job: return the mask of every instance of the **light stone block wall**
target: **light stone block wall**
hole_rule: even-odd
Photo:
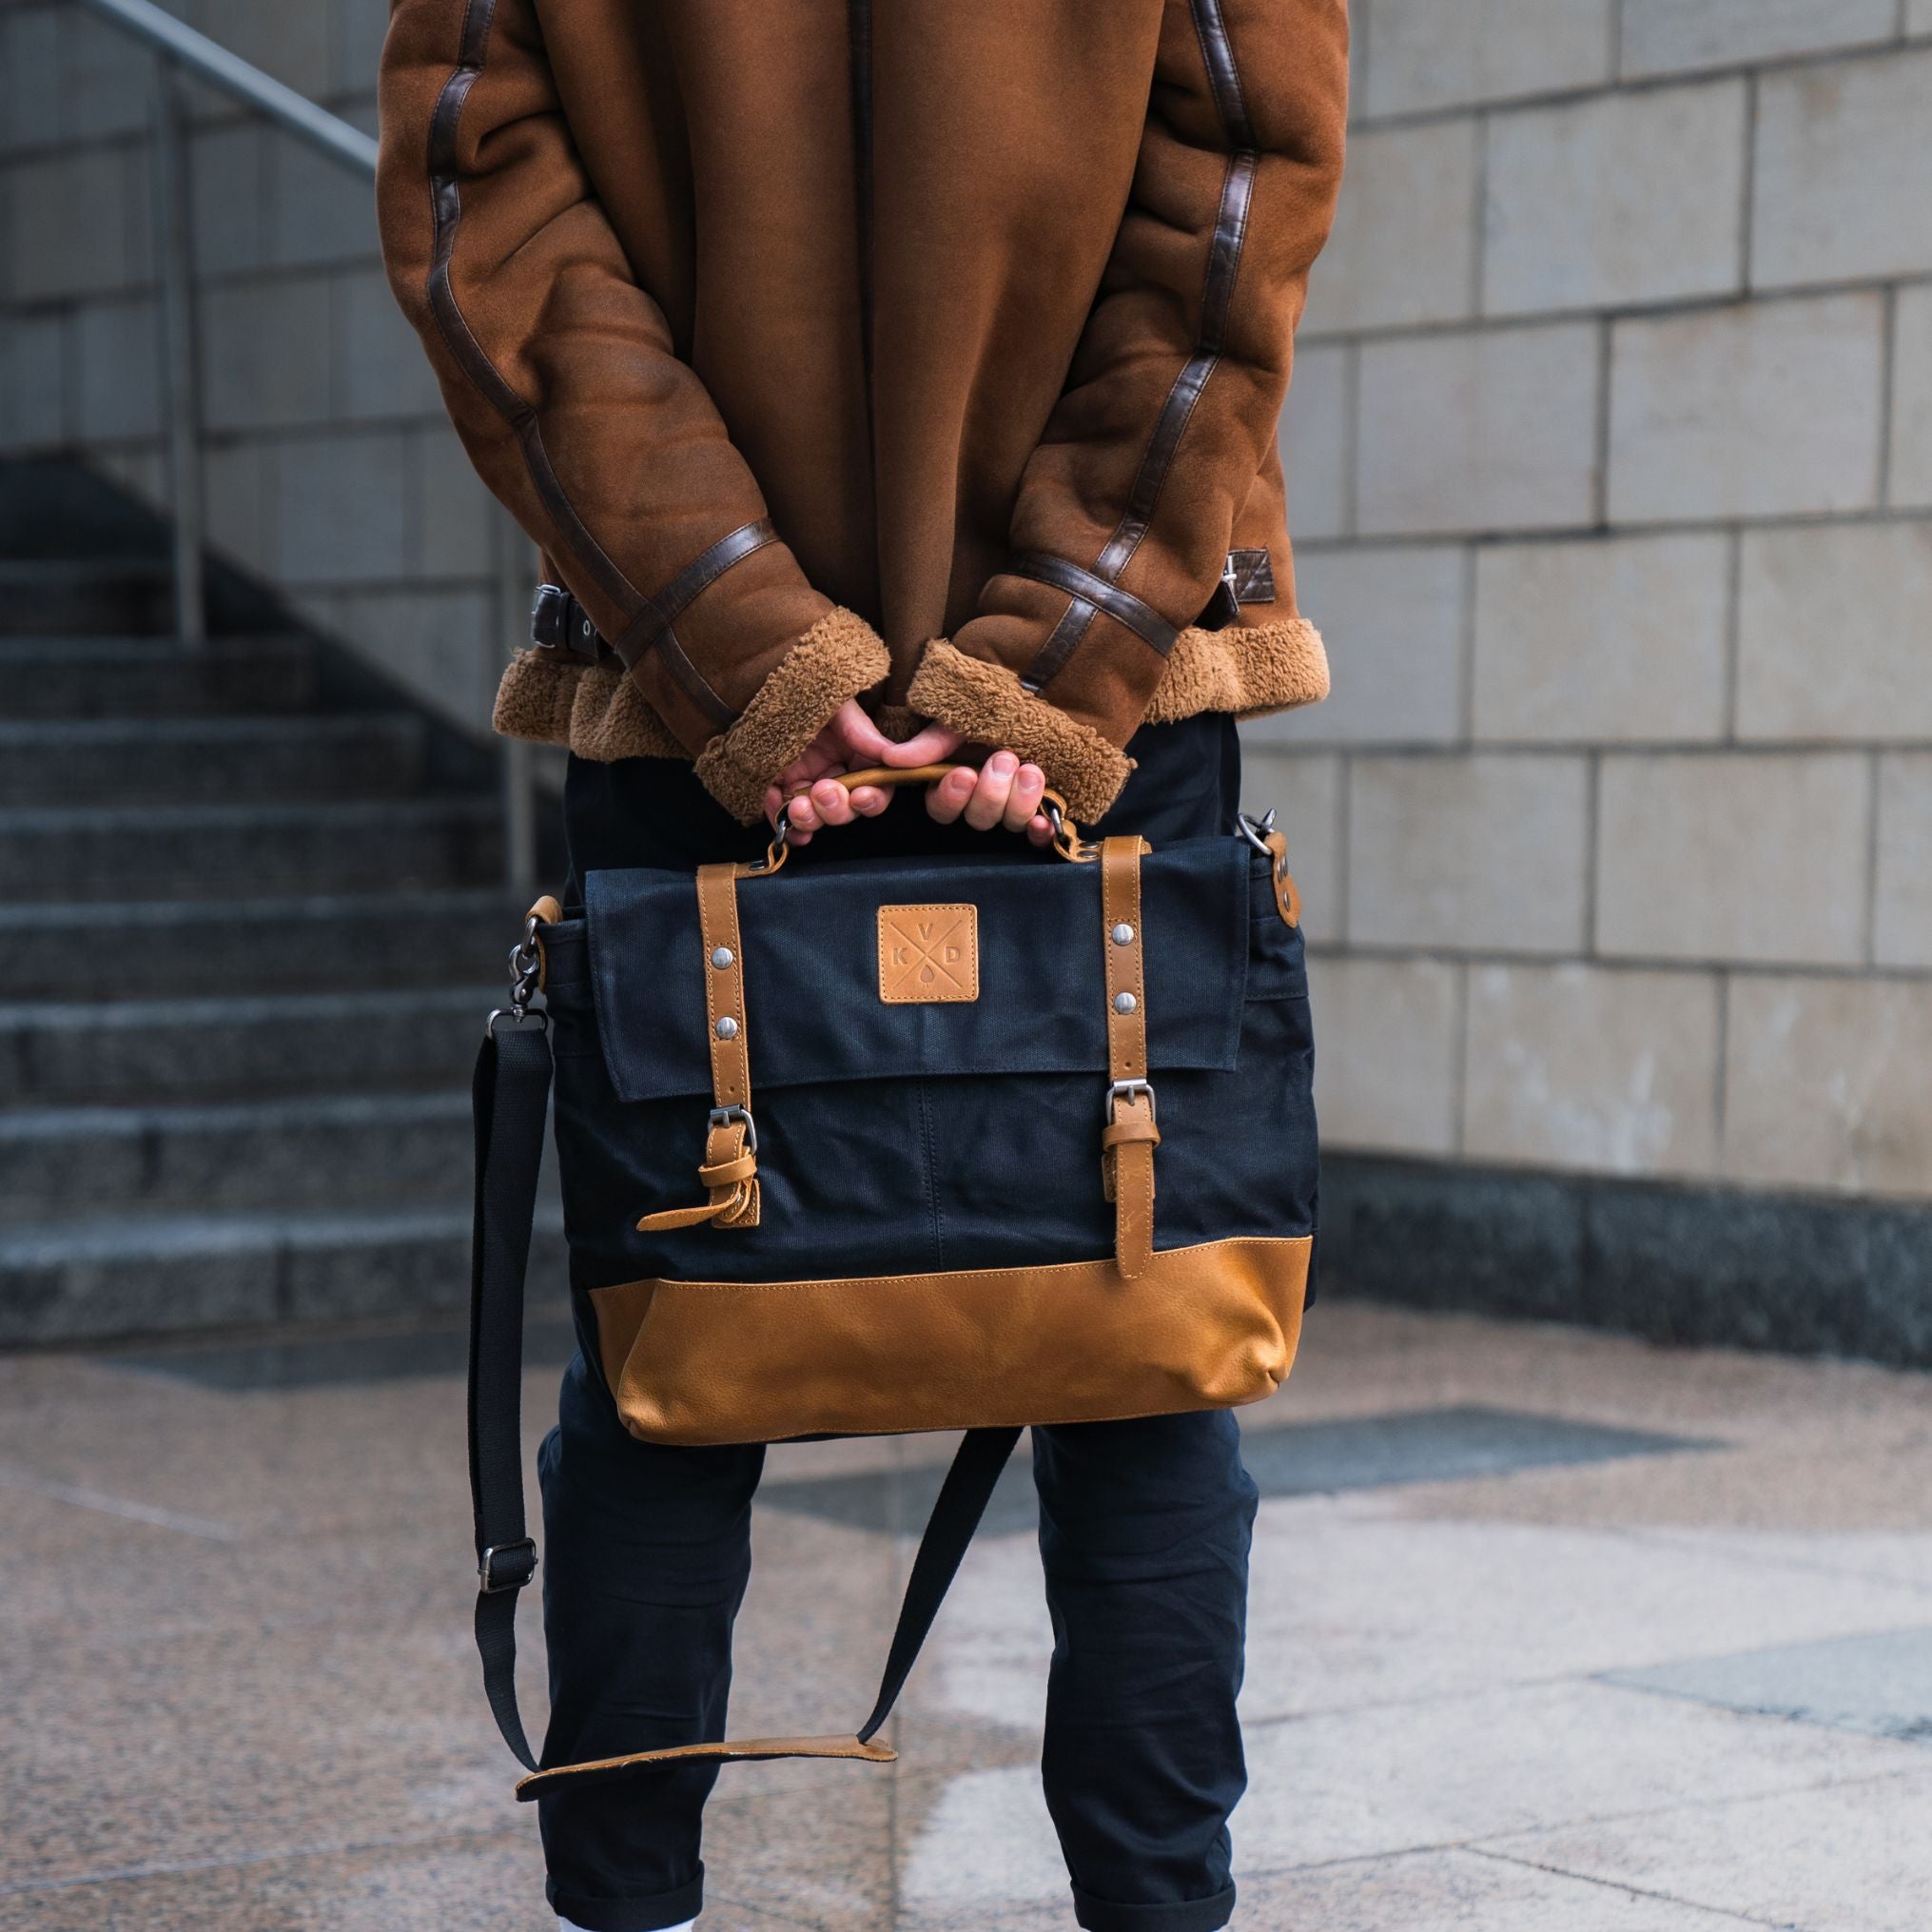
[[[1932,0],[1357,0],[1354,152],[1332,255],[1319,265],[1283,432],[1302,606],[1326,634],[1336,681],[1329,704],[1247,728],[1250,802],[1279,805],[1305,888],[1324,1130],[1331,1147],[1767,1189],[1932,1199]]]
[[[1308,908],[1325,1125],[1331,1145],[1606,1173],[1932,1198],[1932,0],[1355,0],[1356,127],[1340,222],[1316,281],[1284,429],[1302,602],[1329,637],[1337,693],[1322,708],[1250,728],[1250,799],[1282,808]],[[209,97],[193,151],[211,515],[216,543],[461,721],[482,722],[498,622],[485,499],[449,433],[428,369],[381,283],[366,185]],[[0,453],[75,448],[162,497],[147,127],[150,58],[62,0],[0,0]],[[167,0],[176,11],[366,127],[385,0]]]
[[[378,262],[371,185],[212,94],[198,92],[192,171],[210,540],[231,561],[285,591],[303,614],[464,727],[484,731],[506,622],[497,583],[495,514],[450,431],[425,360],[390,297]],[[0,0],[0,455],[78,450],[161,505],[166,500],[157,361],[149,146],[153,57],[97,17],[61,0]],[[313,0],[300,8],[252,0],[163,0],[169,10],[363,129],[374,128],[376,71],[387,0]]]

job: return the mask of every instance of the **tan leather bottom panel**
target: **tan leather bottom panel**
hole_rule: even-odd
[[[1129,1281],[1110,1259],[1048,1266],[781,1283],[642,1281],[592,1290],[603,1365],[627,1428],[643,1439],[687,1445],[778,1440],[813,1434],[859,1434],[1106,1419],[1246,1404],[1273,1393],[1290,1372],[1298,1343],[1313,1240],[1305,1238],[1239,1238],[1156,1252],[1144,1272]]]
[[[888,1765],[896,1761],[896,1750],[846,1734],[833,1736],[768,1738],[698,1744],[634,1753],[542,1770],[523,1776],[515,1786],[517,1797],[527,1802],[565,1786],[598,1782],[654,1765],[699,1759],[727,1763],[799,1758],[838,1759]]]

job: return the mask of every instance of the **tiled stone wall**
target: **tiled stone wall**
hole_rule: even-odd
[[[1616,1173],[1932,1197],[1932,0],[1356,0],[1357,124],[1340,225],[1317,277],[1286,429],[1304,604],[1329,636],[1337,690],[1325,707],[1252,730],[1252,798],[1283,808],[1317,943],[1324,1120],[1334,1145]],[[497,648],[490,519],[420,355],[381,283],[364,185],[210,99],[195,156],[213,536],[233,557],[289,589],[318,619],[470,722],[483,718]],[[145,54],[59,0],[0,0],[0,450],[75,446],[159,492]],[[171,0],[194,23],[366,127],[384,0]]]
[[[208,93],[193,155],[210,537],[232,560],[286,589],[308,615],[465,724],[484,726],[503,637],[495,587],[497,530],[487,498],[449,428],[424,358],[391,300],[378,265],[370,185]],[[148,142],[152,58],[108,25],[62,0],[0,0],[0,450],[81,449],[160,502],[166,498],[158,400]],[[374,73],[387,13],[385,0],[163,0],[169,10],[365,129],[374,127]]]
[[[1326,1135],[1335,1147],[1767,1188],[1932,1198],[1932,0],[1356,0],[1356,130],[1337,236],[1317,275],[1285,432],[1302,602],[1328,638],[1337,690],[1327,706],[1250,728],[1250,797],[1283,808],[1309,906]]]

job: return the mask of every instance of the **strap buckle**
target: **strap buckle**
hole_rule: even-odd
[[[478,1566],[479,1590],[485,1595],[521,1590],[533,1580],[537,1567],[537,1548],[532,1538],[526,1537],[515,1542],[488,1547],[479,1555]]]
[[[542,651],[593,662],[600,657],[600,639],[594,621],[575,597],[564,586],[549,583],[538,585],[532,610],[531,632],[533,646]]]
[[[738,1122],[744,1126],[746,1138],[746,1153],[755,1155],[758,1149],[758,1138],[752,1114],[749,1108],[741,1104],[711,1108],[708,1118],[709,1128],[717,1129]]]
[[[1148,1106],[1150,1120],[1159,1118],[1155,1091],[1149,1080],[1141,1078],[1118,1080],[1111,1083],[1105,1095],[1104,1118],[1107,1124],[1113,1124],[1117,1117],[1117,1109],[1122,1101],[1144,1096]]]

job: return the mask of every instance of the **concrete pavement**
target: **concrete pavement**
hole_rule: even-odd
[[[1235,1822],[1242,1925],[1269,1932],[1714,1932],[1763,1924],[1823,1932],[1923,1932],[1932,1901],[1932,1380],[1864,1366],[1651,1349],[1615,1337],[1334,1304],[1317,1310],[1291,1389],[1244,1417],[1262,1491],[1246,1700],[1252,1788]],[[472,1651],[458,1338],[361,1333],[316,1343],[0,1359],[0,1926],[7,1932],[497,1932],[546,1926],[535,1830],[480,1699]],[[1034,1773],[1047,1638],[1022,1453],[897,1719],[898,1766],[731,1767],[710,1818],[708,1932],[1043,1932],[1072,1921]],[[943,1444],[810,1445],[776,1453],[757,1527],[757,1571],[742,1628],[734,1729],[834,1729],[868,1703],[915,1522]],[[528,1381],[529,1434],[540,1434],[556,1370],[538,1363]],[[541,1708],[536,1603],[524,1614],[527,1698]]]

